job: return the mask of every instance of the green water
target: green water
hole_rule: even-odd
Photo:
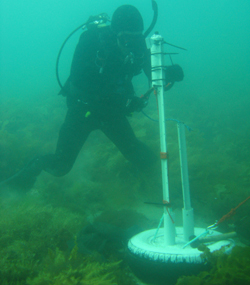
[[[160,161],[147,173],[136,171],[102,133],[96,131],[89,137],[80,154],[72,171],[63,178],[55,178],[44,172],[39,176],[33,188],[26,193],[7,188],[2,191],[0,214],[0,284],[131,284],[136,283],[126,263],[126,244],[119,244],[112,249],[113,240],[101,237],[100,243],[104,240],[103,247],[92,248],[86,255],[78,252],[76,243],[73,251],[67,244],[80,230],[98,219],[126,230],[132,226],[134,221],[144,229],[157,227],[163,209],[145,205],[144,201],[162,201]],[[166,41],[187,48],[186,52],[166,46],[166,51],[179,52],[172,60],[183,67],[185,75],[184,81],[176,84],[165,96],[166,117],[184,121],[193,130],[186,133],[191,197],[195,215],[195,225],[205,227],[215,222],[249,196],[250,174],[249,132],[250,126],[249,114],[250,98],[249,80],[250,76],[249,61],[250,1],[186,1],[182,0],[172,1],[158,0],[159,16],[155,30],[159,31]],[[119,1],[108,2],[100,1],[45,1],[39,2],[10,0],[1,2],[0,62],[0,180],[6,179],[21,169],[33,156],[50,153],[55,150],[58,133],[66,112],[65,98],[56,95],[59,90],[55,75],[55,61],[62,42],[70,32],[92,15],[106,11],[110,16],[115,8],[125,2]],[[179,226],[181,223],[180,215],[182,202],[176,123],[167,122],[167,137],[169,153],[170,196]],[[151,121],[141,114],[136,114],[129,119],[138,138],[159,153],[159,139],[158,124]],[[224,231],[239,230],[239,241],[249,245],[249,201],[237,210],[234,217],[223,224],[218,230]],[[68,75],[72,56],[79,34],[69,41],[63,52],[59,68],[61,81],[65,81]],[[152,13],[150,1],[125,1],[137,6],[144,18],[146,27],[150,24]],[[243,269],[241,282],[249,282],[248,262],[249,255],[247,250],[244,260],[237,266],[233,255],[234,270]],[[148,86],[144,76],[140,75],[134,81],[137,96],[147,91]],[[145,112],[156,120],[157,114],[156,99],[152,95]],[[221,262],[223,269],[228,267],[228,260]],[[233,276],[228,282],[239,282]]]

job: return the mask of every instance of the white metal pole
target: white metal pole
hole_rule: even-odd
[[[179,151],[180,157],[181,178],[182,182],[183,202],[184,206],[182,210],[183,220],[183,228],[184,238],[187,242],[188,241],[190,236],[194,235],[194,223],[193,208],[191,207],[190,192],[189,183],[188,170],[187,157],[186,144],[185,131],[185,127],[184,123],[179,122],[177,126],[178,128]]]
[[[152,78],[152,84],[156,89],[157,93],[158,105],[159,117],[160,139],[161,163],[162,175],[163,197],[164,201],[170,202],[169,188],[168,173],[168,155],[167,151],[166,128],[165,123],[164,100],[164,90],[165,76],[164,55],[164,51],[163,44],[164,46],[164,41],[162,36],[158,34],[154,34],[151,38],[151,56]],[[164,207],[164,232],[165,242],[167,246],[175,244],[175,227],[173,219],[173,213],[171,208]]]

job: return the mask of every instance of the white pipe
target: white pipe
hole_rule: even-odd
[[[151,56],[152,78],[152,84],[156,89],[157,93],[159,116],[160,140],[161,161],[162,177],[163,195],[163,199],[168,202],[170,201],[169,189],[168,172],[168,157],[167,150],[166,129],[165,122],[164,99],[164,87],[165,79],[164,56],[164,50],[163,46],[164,42],[162,35],[155,34],[150,38],[151,48]],[[172,209],[165,207],[164,210],[164,232],[165,242],[167,246],[175,244],[175,227],[174,222],[172,217],[173,215]]]
[[[183,220],[183,224],[184,238],[187,242],[188,241],[190,236],[194,235],[194,222],[193,209],[191,206],[190,194],[189,181],[188,171],[187,156],[186,145],[185,130],[185,126],[183,123],[179,122],[177,126],[178,130],[179,151],[180,157],[181,178],[182,182],[183,201],[184,207],[182,210]]]

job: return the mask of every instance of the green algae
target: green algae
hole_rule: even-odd
[[[192,276],[179,278],[176,285],[204,285],[208,284],[215,285],[219,284],[226,285],[230,285],[239,284],[246,285],[250,283],[250,247],[245,247],[235,246],[230,254],[226,254],[222,251],[217,251],[211,254],[208,249],[204,249],[204,257],[206,257],[212,268],[209,272],[205,271],[201,272],[198,276]]]
[[[22,201],[9,201],[1,204],[0,227],[0,252],[1,256],[0,265],[0,276],[1,284],[33,284],[37,285],[52,284],[98,284],[102,285],[123,284],[134,284],[134,280],[126,264],[122,264],[114,250],[108,254],[106,261],[97,251],[91,254],[85,255],[78,253],[78,246],[75,238],[75,246],[70,252],[66,243],[76,234],[86,221],[84,216],[78,214],[74,214],[65,209],[59,208],[54,208],[50,205],[45,205],[35,197],[32,196]]]
[[[81,284],[89,284],[112,285],[117,283],[115,281],[116,277],[114,272],[119,270],[120,261],[116,262],[108,263],[100,263],[95,261],[90,258],[78,258],[77,253],[77,247],[72,250],[71,254],[67,258],[57,247],[54,253],[52,250],[50,250],[47,259],[41,267],[38,274],[35,278],[28,278],[26,283],[30,285],[61,284],[70,284],[74,285]]]
[[[62,178],[54,178],[45,173],[40,176],[30,194],[20,200],[10,201],[2,201],[0,213],[0,276],[1,284],[59,284],[80,284],[84,282],[88,284],[95,284],[99,278],[103,284],[134,284],[124,277],[130,270],[120,262],[121,254],[121,247],[111,248],[112,243],[107,243],[105,254],[106,260],[98,253],[93,253],[92,258],[78,254],[74,257],[68,252],[67,241],[75,236],[80,229],[88,224],[91,219],[128,227],[137,219],[137,215],[125,213],[115,216],[121,209],[136,209],[143,206],[143,201],[162,201],[160,158],[149,172],[145,173],[132,167],[123,157],[112,143],[98,131],[89,138],[80,154],[72,173]],[[180,102],[180,97],[170,97],[168,104],[175,107],[167,110],[167,116],[183,120],[195,130],[187,134],[187,145],[192,203],[195,211],[196,225],[209,225],[224,215],[248,196],[250,182],[249,139],[248,135],[249,123],[229,125],[228,118],[223,119],[219,111],[211,116],[207,113],[206,106],[197,109],[197,105],[202,106],[201,102],[193,102],[189,97]],[[53,152],[56,142],[58,130],[63,121],[66,109],[56,98],[32,103],[33,108],[20,99],[3,102],[0,118],[0,179],[6,179],[20,169],[32,158],[38,154]],[[216,257],[211,272],[205,272],[198,276],[183,278],[183,284],[226,284],[249,284],[249,248],[239,249],[235,248],[229,256]],[[169,167],[171,202],[177,210],[182,208],[182,200],[176,126],[174,122],[167,122],[167,131],[169,154]],[[140,114],[136,114],[130,120],[137,136],[157,153],[159,152],[159,137],[158,124],[147,120]],[[242,220],[243,227],[247,227],[242,217],[249,216],[248,206],[244,205],[238,210],[234,219],[228,222],[233,223]],[[157,109],[155,105],[146,111],[157,120]],[[140,220],[147,228],[147,222]],[[86,269],[92,273],[88,276]]]

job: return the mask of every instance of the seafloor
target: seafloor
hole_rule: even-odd
[[[62,284],[119,284],[139,284],[140,282],[133,274],[127,260],[128,253],[126,247],[127,240],[130,235],[139,231],[156,227],[161,217],[162,208],[144,204],[145,201],[160,202],[162,198],[160,160],[148,169],[137,169],[125,160],[113,144],[97,130],[89,138],[82,150],[72,171],[63,178],[55,178],[44,172],[38,178],[33,188],[28,191],[8,186],[2,187],[0,201],[0,284],[33,284],[37,285]],[[249,136],[247,131],[249,127],[249,122],[241,123],[228,115],[227,110],[193,97],[170,96],[166,105],[166,117],[178,119],[184,122],[193,129],[186,132],[190,183],[192,205],[195,213],[195,226],[204,227],[212,224],[249,196],[250,170]],[[54,152],[58,132],[66,111],[64,98],[51,95],[45,98],[24,101],[20,98],[11,98],[2,100],[0,119],[0,180],[6,179],[24,167],[28,161],[37,155]],[[229,256],[218,253],[212,255],[204,250],[211,265],[211,271],[203,272],[196,276],[180,278],[176,284],[250,284],[250,221],[249,200],[235,211],[234,215],[219,226],[221,232],[237,231],[237,243],[246,247],[236,247]],[[171,203],[176,215],[176,224],[181,225],[182,194],[180,177],[176,122],[167,122],[167,132],[169,156],[169,170]],[[158,125],[141,114],[135,114],[130,120],[138,138],[152,148],[155,153],[159,153],[159,136]],[[144,111],[157,120],[157,108],[153,95],[148,108]],[[162,284],[169,284],[166,279]]]

